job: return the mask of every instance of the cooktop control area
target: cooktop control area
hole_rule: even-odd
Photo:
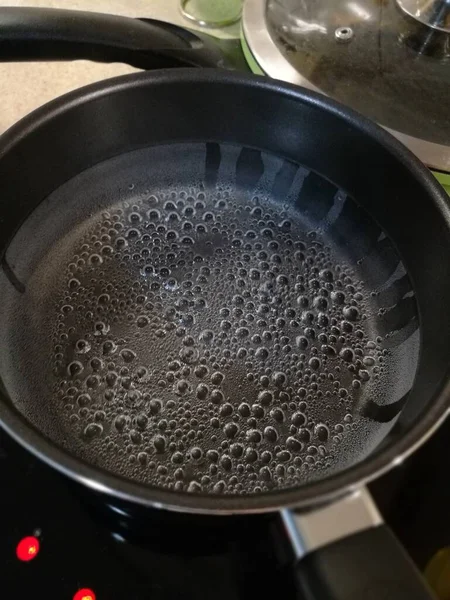
[[[113,552],[114,542],[92,525],[91,521],[83,516],[80,504],[70,488],[64,485],[60,477],[31,456],[1,432],[0,437],[0,465],[2,481],[2,492],[0,501],[2,520],[2,537],[0,548],[1,579],[3,588],[16,598],[51,597],[72,600],[99,600],[110,597],[112,592],[130,593],[137,589],[133,576],[126,579],[134,583],[133,589],[118,586],[121,576],[127,572]],[[151,584],[145,592],[151,592]]]
[[[240,517],[198,517],[122,505],[111,499],[96,496],[71,482],[29,454],[0,430],[0,454],[2,535],[0,541],[0,584],[9,597],[20,599],[42,597],[64,600],[183,599],[213,598],[218,599],[251,598],[272,594],[295,597],[280,538],[276,515]],[[386,518],[422,570],[434,553],[450,542],[450,529],[446,515],[450,500],[450,489],[446,481],[445,444],[450,432],[450,425],[444,425],[435,437],[414,457],[372,486],[372,491]],[[422,515],[419,520],[411,515]]]
[[[33,457],[0,430],[0,464],[1,482],[0,506],[2,525],[0,545],[0,575],[1,589],[8,592],[7,596],[20,599],[42,597],[63,600],[169,599],[226,598],[255,597],[268,591],[287,589],[290,584],[282,570],[276,567],[277,562],[271,529],[275,516],[208,518],[181,515],[152,510],[134,512],[88,494]]]

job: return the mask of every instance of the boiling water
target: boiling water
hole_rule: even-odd
[[[94,213],[45,254],[28,282],[27,294],[43,304],[50,318],[38,325],[43,362],[30,388],[49,390],[47,411],[53,413],[53,438],[85,459],[108,470],[145,483],[188,492],[247,493],[300,484],[355,461],[367,445],[371,429],[357,410],[366,385],[382,380],[386,356],[368,310],[371,295],[349,265],[339,259],[318,232],[309,230],[294,211],[283,212],[269,197],[240,198],[225,186],[206,192],[202,185],[176,190],[134,191],[131,183],[127,199]],[[15,318],[16,343],[20,345],[34,327],[21,308]],[[17,404],[28,403],[22,391]]]

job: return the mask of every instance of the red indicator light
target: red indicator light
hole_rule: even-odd
[[[96,597],[93,591],[87,588],[83,588],[83,589],[78,590],[73,597],[73,600],[96,600]]]
[[[18,544],[16,550],[16,554],[18,559],[26,562],[31,560],[35,558],[39,552],[39,546],[40,548],[39,540],[35,537],[31,536],[27,536],[22,539]]]

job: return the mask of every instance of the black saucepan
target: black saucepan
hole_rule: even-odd
[[[69,94],[37,110],[2,136],[0,143],[1,344],[1,422],[6,431],[43,460],[87,487],[142,505],[218,515],[280,510],[298,556],[307,555],[296,566],[301,593],[306,597],[359,599],[373,593],[408,599],[430,597],[426,587],[381,520],[363,485],[401,462],[430,436],[448,412],[450,274],[445,261],[450,252],[449,200],[426,168],[391,136],[362,117],[325,98],[279,82],[217,69],[172,69],[112,79]],[[142,67],[218,63],[196,35],[167,25],[80,13],[3,9],[0,13],[0,49],[4,59],[88,57],[105,60],[125,60]]]

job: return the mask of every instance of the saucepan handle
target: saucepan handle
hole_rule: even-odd
[[[137,19],[91,12],[44,8],[0,7],[0,61],[51,61],[85,59],[101,62],[123,62],[135,67],[145,69],[176,67],[226,67],[223,55],[208,35],[197,33],[172,24],[150,19]]]
[[[391,531],[384,523],[368,491],[363,489],[331,505],[309,513],[282,512],[282,521],[295,553],[294,576],[299,599],[308,600],[433,600],[435,597],[408,555]]]

